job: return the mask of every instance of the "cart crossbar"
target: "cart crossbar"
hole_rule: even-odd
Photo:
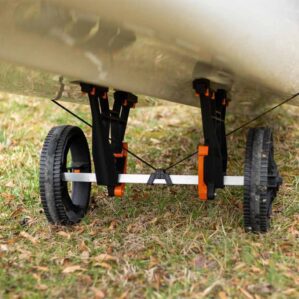
[[[147,184],[150,178],[150,174],[118,174],[118,183],[135,184]],[[95,173],[63,173],[62,178],[63,181],[74,182],[87,182],[96,183],[96,177]],[[171,180],[174,185],[198,185],[198,175],[170,175]],[[244,186],[244,176],[224,176],[224,186]],[[166,181],[163,179],[155,179],[154,184],[166,184]]]

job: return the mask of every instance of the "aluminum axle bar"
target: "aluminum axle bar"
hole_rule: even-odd
[[[150,176],[149,174],[120,174],[118,177],[118,183],[137,184],[147,184]],[[64,173],[62,177],[63,181],[76,182],[89,182],[96,183],[96,177],[94,173]],[[182,185],[198,185],[198,176],[194,175],[170,175],[173,184]],[[244,176],[224,176],[224,186],[244,186]],[[166,181],[163,179],[156,179],[153,184],[166,184]]]

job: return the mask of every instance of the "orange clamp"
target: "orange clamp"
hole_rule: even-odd
[[[115,153],[114,156],[116,158],[124,158],[124,166],[123,173],[125,174],[127,171],[127,158],[128,154],[127,149],[128,151],[128,145],[127,143],[123,143],[123,148],[121,153]],[[116,197],[120,197],[124,196],[125,190],[125,183],[122,183],[115,186],[114,191],[114,196]]]
[[[215,94],[215,92],[212,92],[211,99],[211,100],[215,100],[216,99]]]
[[[204,96],[206,97],[210,97],[210,95],[211,93],[209,88],[208,87],[205,91]],[[215,94],[216,93],[212,92],[212,96],[211,99],[214,100],[215,98]],[[200,93],[196,91],[195,94],[196,97],[199,97],[200,95]]]
[[[93,97],[96,93],[96,89],[94,86],[90,92],[90,93]]]
[[[102,99],[107,100],[108,100],[108,93],[106,92],[105,91],[102,97]]]
[[[200,200],[205,201],[208,199],[208,190],[204,180],[204,162],[205,156],[209,155],[208,154],[209,148],[208,146],[198,146],[198,195]]]

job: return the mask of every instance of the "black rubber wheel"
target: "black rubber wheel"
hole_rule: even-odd
[[[79,182],[69,183],[62,180],[62,174],[70,170],[76,170],[82,172],[91,172],[91,164],[88,144],[84,134],[80,128],[72,126],[59,126],[51,129],[48,134],[44,143],[40,160],[40,193],[42,205],[48,221],[53,224],[68,225],[76,223],[82,219],[86,213],[88,208],[90,196],[91,184]]]
[[[278,173],[277,166],[274,159],[273,138],[271,129],[262,127],[258,128],[253,128],[249,130],[247,138],[244,175],[244,200],[243,204],[244,220],[244,226],[246,231],[257,232],[267,232],[270,226],[270,219],[272,212],[272,203],[276,196],[280,185],[282,184],[282,180]]]

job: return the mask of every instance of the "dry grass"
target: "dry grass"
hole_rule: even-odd
[[[299,217],[298,208],[299,172],[299,139],[298,108],[286,107],[268,116],[261,124],[271,124],[275,129],[276,157],[285,183],[274,206],[274,221],[272,231],[265,235],[244,234],[242,227],[242,189],[229,189],[218,192],[218,199],[207,203],[198,202],[195,187],[159,187],[129,186],[125,199],[113,199],[105,197],[105,190],[98,188],[93,190],[93,199],[89,213],[81,223],[73,227],[54,227],[47,223],[41,209],[38,190],[38,172],[39,154],[43,140],[51,127],[58,124],[78,124],[75,120],[45,100],[39,102],[24,98],[3,96],[0,102],[0,298],[84,298],[88,297],[101,298],[293,298],[299,298],[298,257]],[[174,105],[166,105],[152,108],[142,108],[134,110],[129,124],[128,137],[130,148],[155,164],[164,166],[193,151],[198,142],[201,130],[198,109]],[[230,165],[230,174],[241,174],[244,151],[244,131],[229,137]],[[174,169],[176,173],[196,173],[196,161],[192,160]],[[129,167],[131,172],[150,172],[145,167],[131,158]],[[235,116],[228,116],[228,128],[234,128],[246,119]],[[88,108],[67,104],[88,118]],[[82,126],[89,137],[91,132]]]

